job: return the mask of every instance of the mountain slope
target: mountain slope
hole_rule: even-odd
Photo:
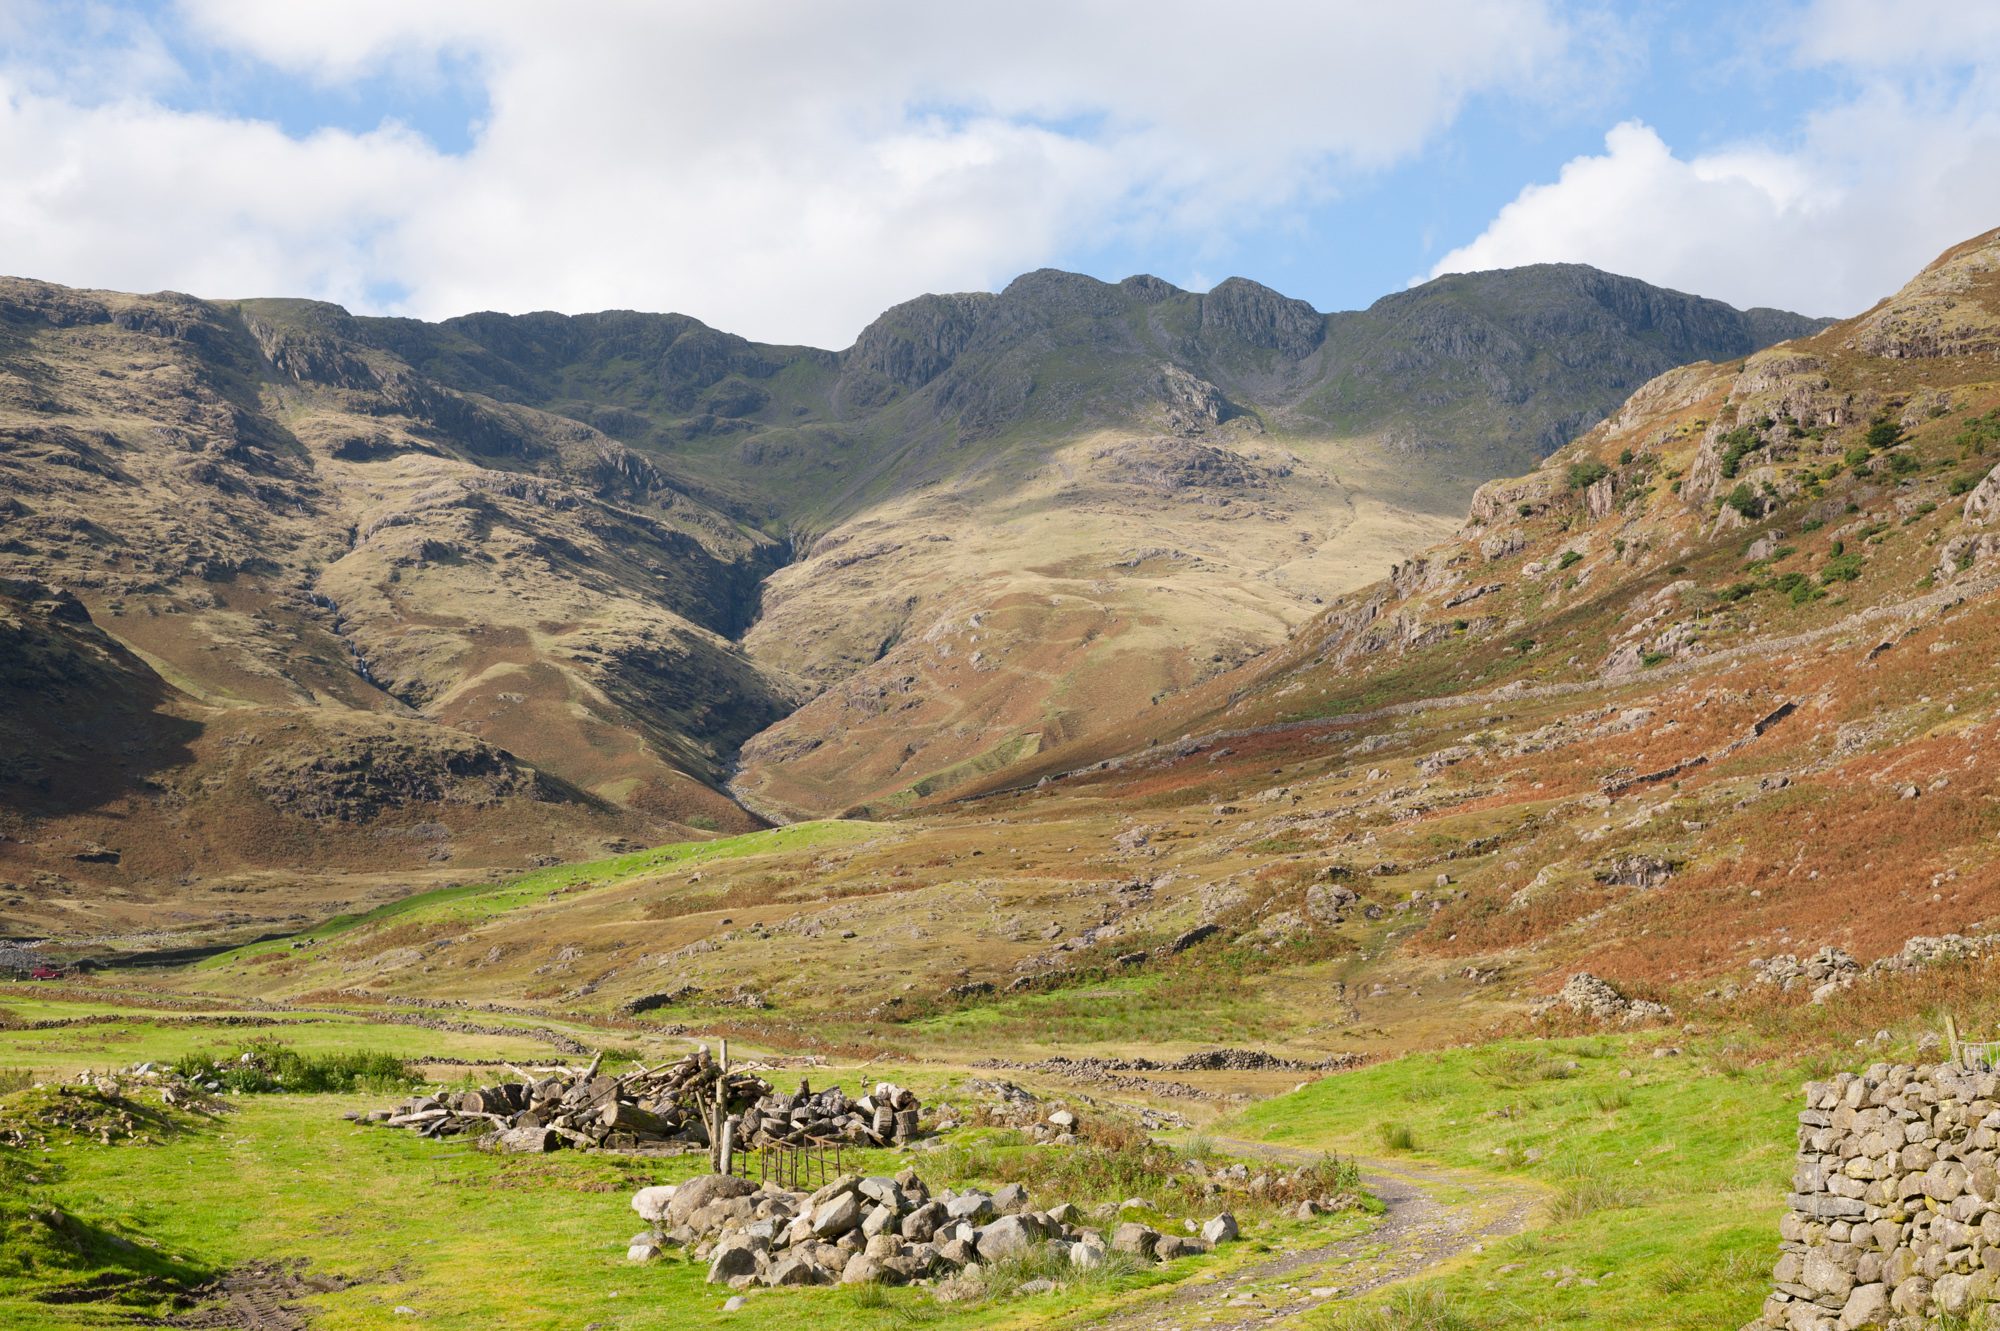
[[[1955,249],[1870,313],[1737,361],[1670,370],[1535,472],[1482,486],[1460,530],[1328,607],[1281,648],[1151,711],[1144,725],[1054,746],[953,800],[880,824],[785,829],[805,844],[751,838],[698,865],[662,855],[561,898],[533,895],[478,916],[418,915],[428,970],[403,967],[372,927],[338,935],[320,955],[226,963],[234,981],[292,995],[341,979],[377,992],[452,998],[527,991],[588,1008],[659,998],[663,1021],[747,1021],[776,1038],[842,1039],[963,1059],[1006,1039],[1080,1057],[1144,1035],[1162,1054],[1221,1039],[1258,1039],[1301,1059],[1456,1040],[1507,1020],[1585,968],[1698,1024],[1743,1030],[1746,1011],[1799,1010],[1764,1023],[1853,1038],[1968,981],[1964,968],[1922,978],[1930,965],[1991,951],[2000,932],[2000,818],[1992,794],[2000,714],[2000,231]]]
[[[757,807],[787,814],[831,813],[865,800],[918,798],[1119,720],[1276,642],[1325,598],[1358,584],[1385,557],[1438,535],[1480,478],[1530,463],[1653,374],[1691,358],[1734,356],[1819,323],[1770,311],[1748,313],[1572,265],[1447,278],[1352,314],[1326,315],[1241,278],[1199,295],[1144,276],[1113,284],[1050,269],[1022,276],[997,295],[925,296],[886,312],[843,355],[749,344],[672,316],[473,316],[436,327],[356,320],[362,334],[453,383],[588,420],[645,453],[679,483],[793,543],[796,562],[772,576],[745,650],[813,699],[746,748],[735,791]]]
[[[1530,269],[1475,281],[1483,303],[1441,298],[1428,314],[1331,316],[1239,279],[1199,296],[1144,277],[1113,285],[1059,272],[1030,273],[997,295],[923,297],[887,313],[845,353],[752,344],[675,315],[471,316],[437,325],[354,316],[314,302],[123,296],[12,280],[0,290],[0,574],[18,580],[22,633],[65,635],[33,607],[62,604],[104,638],[103,717],[143,701],[128,759],[56,744],[6,776],[0,879],[16,904],[4,928],[74,916],[31,887],[47,875],[101,886],[79,909],[113,927],[144,923],[168,900],[193,920],[240,913],[244,885],[268,886],[283,917],[289,869],[310,862],[351,896],[395,895],[423,876],[757,822],[719,789],[729,777],[752,806],[784,814],[924,799],[1117,723],[1265,648],[1384,558],[1436,537],[1469,487],[1558,425],[1517,388],[1531,379],[1566,411],[1622,391],[1615,377],[1698,344],[1728,349],[1771,329],[1724,307],[1611,279],[1558,283]],[[1402,405],[1378,392],[1332,426],[1315,413],[1351,359],[1362,379],[1421,362],[1436,386]],[[81,690],[67,716],[89,716],[98,692]],[[51,792],[100,788],[96,804]],[[79,845],[119,852],[78,862]]]

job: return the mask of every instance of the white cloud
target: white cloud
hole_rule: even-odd
[[[14,270],[67,282],[225,294],[306,293],[367,307],[367,291],[400,284],[407,311],[433,317],[478,308],[677,308],[751,336],[842,345],[882,306],[923,290],[985,288],[1058,253],[1122,234],[1225,235],[1352,176],[1402,161],[1449,125],[1469,96],[1533,89],[1564,61],[1571,37],[1543,0],[1418,0],[1398,5],[1277,0],[1222,9],[1195,1],[1029,0],[1003,7],[874,0],[835,5],[743,0],[728,4],[605,3],[584,9],[522,0],[360,0],[305,6],[250,0],[186,0],[163,28],[334,90],[366,77],[437,78],[449,59],[479,78],[490,109],[467,153],[451,156],[396,128],[293,139],[264,124],[168,109],[171,68],[129,81],[126,101],[76,96],[10,61],[0,65],[0,169],[15,188],[0,200],[0,251]],[[122,44],[153,59],[164,45],[141,30]]]
[[[1443,256],[1430,275],[1543,262],[1578,261],[1743,305],[1772,305],[1818,314],[1855,314],[1888,294],[1946,248],[2000,223],[2000,10],[1925,2],[1886,7],[1859,0],[1826,0],[1802,13],[1789,33],[1791,58],[1801,66],[1837,74],[1848,93],[1822,106],[1805,110],[1782,144],[1753,143],[1682,156],[1644,123],[1629,120],[1607,133],[1604,153],[1571,159],[1553,182],[1527,186],[1470,242]]]

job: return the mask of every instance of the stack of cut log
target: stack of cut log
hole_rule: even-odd
[[[601,1054],[582,1069],[563,1067],[527,1070],[508,1066],[519,1080],[463,1092],[437,1092],[417,1096],[394,1108],[354,1115],[355,1121],[404,1128],[432,1138],[479,1133],[499,1149],[515,1152],[547,1152],[570,1147],[585,1149],[632,1149],[678,1142],[704,1144],[709,1140],[707,1125],[721,1082],[723,1102],[731,1112],[749,1108],[771,1092],[770,1084],[748,1071],[724,1071],[705,1048],[663,1067],[638,1066],[618,1076],[600,1073]]]
[[[879,1082],[870,1094],[852,1100],[836,1086],[815,1093],[803,1082],[795,1094],[778,1094],[767,1081],[746,1069],[726,1068],[704,1047],[671,1064],[651,1068],[641,1065],[616,1076],[600,1073],[601,1055],[584,1068],[507,1068],[518,1079],[477,1090],[420,1094],[393,1108],[348,1115],[353,1121],[408,1129],[430,1138],[477,1134],[497,1150],[542,1153],[566,1148],[627,1150],[678,1145],[712,1145],[719,1106],[731,1140],[740,1148],[839,1141],[867,1147],[906,1142],[918,1135],[921,1104],[910,1090]]]

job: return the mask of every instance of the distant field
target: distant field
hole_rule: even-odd
[[[881,825],[865,822],[830,820],[798,823],[759,832],[705,841],[680,842],[601,860],[549,867],[502,883],[465,884],[418,893],[363,913],[337,916],[285,939],[266,941],[220,953],[197,964],[196,970],[222,969],[247,959],[292,949],[293,939],[330,939],[357,929],[392,922],[460,921],[471,925],[555,894],[568,894],[611,885],[667,868],[866,841],[890,831]]]

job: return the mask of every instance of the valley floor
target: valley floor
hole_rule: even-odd
[[[704,1326],[1170,1327],[1268,1325],[1333,1328],[1722,1327],[1749,1320],[1761,1302],[1791,1159],[1790,1117],[1804,1068],[1793,1058],[1752,1059],[1722,1036],[1661,1034],[1500,1040],[1323,1075],[1274,1096],[1256,1079],[1217,1074],[1223,1098],[1194,1100],[1065,1083],[1027,1071],[1004,1075],[1090,1115],[1146,1106],[1187,1116],[1177,1139],[1204,1155],[1303,1162],[1329,1151],[1356,1158],[1387,1213],[1255,1219],[1241,1244],[1134,1276],[968,1306],[938,1305],[925,1290],[758,1290],[730,1315],[698,1262],[675,1257],[640,1268],[624,1261],[634,1188],[696,1172],[695,1158],[506,1157],[344,1122],[341,1112],[385,1103],[385,1095],[241,1095],[226,1112],[143,1144],[72,1141],[0,1151],[1,1326],[103,1327],[166,1313],[174,1325],[339,1330],[392,1326],[641,1329]],[[301,1050],[379,1049],[417,1060],[547,1061],[554,1037],[651,1058],[685,1049],[686,1038],[484,1013],[473,1023],[489,1033],[388,1024],[369,1011],[276,1012],[248,1003],[150,1007],[139,990],[47,991],[0,986],[0,1077],[54,1079],[273,1036]],[[809,1069],[815,1084],[887,1077],[956,1100],[984,1069],[946,1062],[832,1061]],[[914,1166],[941,1182],[973,1181],[1005,1153],[951,1148],[869,1157],[865,1169]],[[54,1207],[82,1237],[58,1252],[24,1244]],[[171,1291],[207,1287],[206,1303],[173,1313]],[[463,1065],[435,1062],[426,1071],[447,1082],[468,1075]]]

